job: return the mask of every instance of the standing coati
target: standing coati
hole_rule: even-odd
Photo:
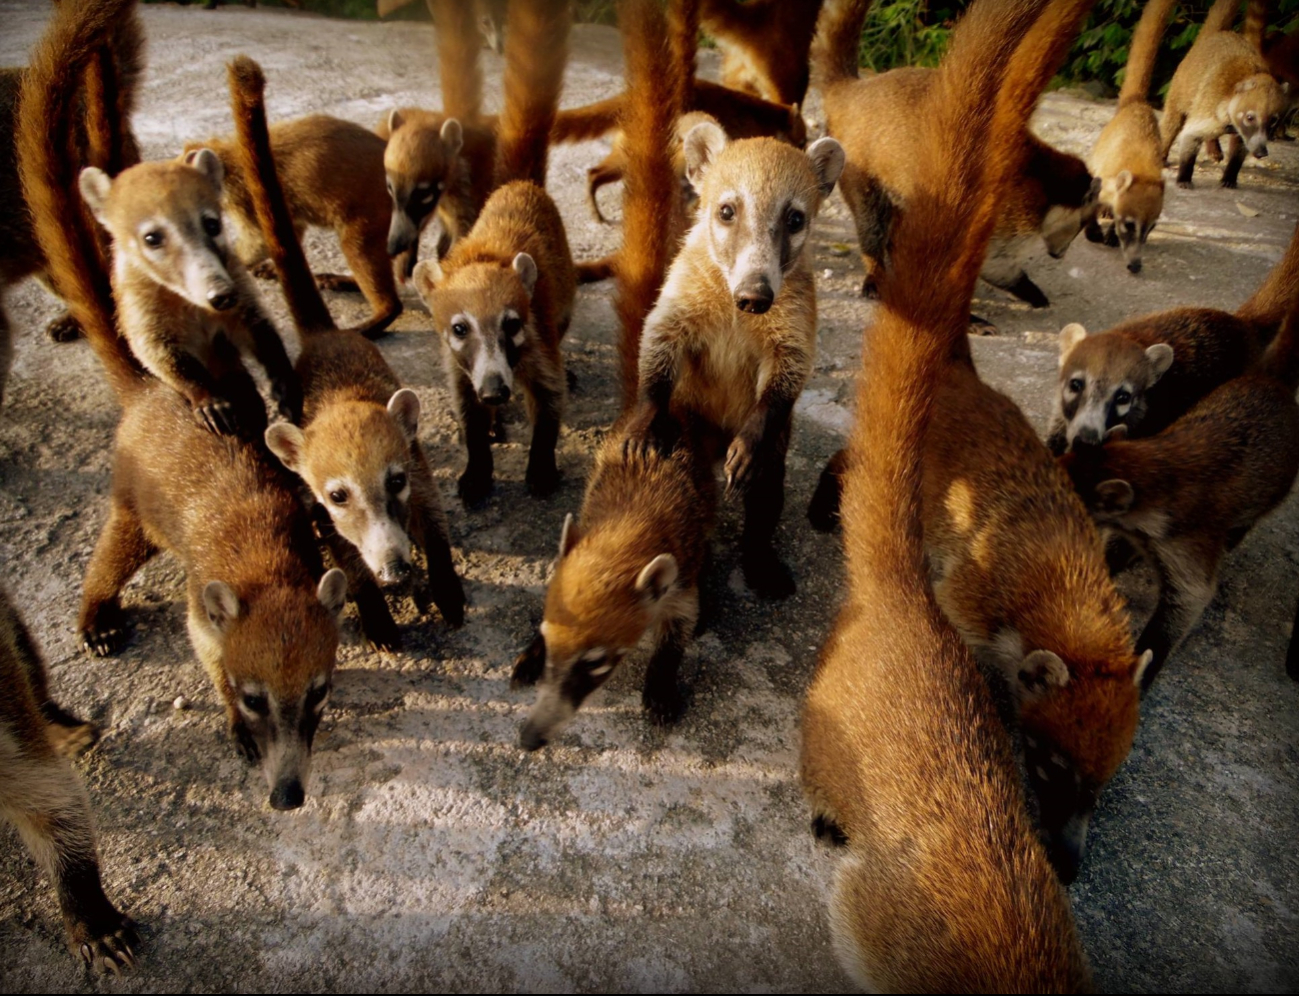
[[[1248,371],[1258,362],[1289,306],[1299,298],[1299,232],[1295,233],[1284,255],[1252,297],[1235,314],[1209,308],[1179,308],[1132,319],[1104,332],[1090,335],[1076,322],[1065,327],[1060,334],[1059,384],[1048,446],[1057,456],[1080,442],[1094,446],[1120,425],[1130,437],[1158,434],[1218,386]]]
[[[1098,218],[1087,226],[1088,239],[1120,246],[1129,272],[1136,273],[1142,268],[1142,248],[1162,212],[1164,192],[1163,155],[1155,112],[1147,101],[1157,52],[1175,0],[1148,0],[1131,41],[1125,75],[1115,115],[1102,130],[1089,158],[1088,168],[1101,182]]]
[[[90,56],[103,24],[120,10],[120,0],[62,0],[24,80],[19,118],[20,166],[24,192],[52,278],[99,357],[124,409],[116,437],[108,518],[87,567],[78,625],[86,648],[99,655],[115,652],[126,640],[127,622],[119,601],[122,588],[145,563],[164,547],[178,556],[187,576],[187,621],[192,644],[224,703],[231,736],[244,757],[261,763],[274,809],[291,809],[303,805],[312,741],[329,694],[338,638],[336,618],[346,597],[346,577],[338,569],[323,574],[311,527],[285,476],[258,445],[213,434],[197,425],[187,403],[167,386],[142,373],[115,328],[107,275],[97,269],[97,246],[76,202],[71,123],[77,74]],[[215,387],[242,393],[253,386],[245,370],[233,364]]]
[[[1236,188],[1238,175],[1247,151],[1257,158],[1266,158],[1268,133],[1289,103],[1284,89],[1271,74],[1261,52],[1245,38],[1228,30],[1240,0],[1216,0],[1189,51],[1178,67],[1170,84],[1160,125],[1162,155],[1166,158],[1173,152],[1176,161],[1178,186],[1189,189],[1200,144],[1232,130],[1238,138],[1222,174],[1221,186]]]
[[[813,67],[822,91],[828,132],[842,141],[847,159],[840,189],[854,216],[866,275],[862,295],[873,296],[878,270],[888,264],[888,243],[894,212],[909,200],[915,161],[913,107],[922,101],[935,79],[933,69],[899,68],[864,79],[857,76],[858,41],[871,0],[826,0],[812,49]],[[1043,242],[1052,258],[1060,258],[1094,213],[1099,189],[1082,160],[1042,143],[1025,128],[1015,140],[1028,144],[1029,154],[1005,196],[981,272],[984,279],[1035,307],[1048,307],[1048,298],[1023,270],[1021,258],[1026,250]]]
[[[520,744],[531,751],[549,742],[648,631],[656,644],[646,672],[642,702],[655,722],[675,721],[685,704],[677,688],[677,672],[698,617],[698,587],[715,507],[713,467],[684,442],[667,456],[652,448],[643,452],[626,446],[621,419],[597,452],[578,523],[569,514],[562,531],[558,564],[549,586],[540,632],[514,666],[513,685],[542,683],[537,700],[521,732]],[[622,125],[629,152],[623,245],[617,264],[622,349],[634,352],[641,328],[659,290],[681,222],[669,143],[682,98],[673,73],[681,68],[667,53],[668,26],[655,0],[631,0],[620,11],[630,92]],[[624,383],[624,398],[634,399],[634,364],[623,364],[632,377],[630,393]]]
[[[334,556],[347,573],[366,637],[378,648],[392,649],[400,639],[380,587],[396,587],[412,579],[412,545],[424,549],[431,596],[449,623],[462,624],[466,599],[452,560],[446,520],[438,487],[417,437],[420,403],[413,391],[403,389],[377,347],[352,330],[337,330],[310,276],[278,178],[263,103],[265,80],[259,66],[246,57],[237,57],[228,70],[238,137],[236,148],[253,222],[279,272],[303,344],[296,366],[305,393],[301,426],[280,422],[266,430],[266,443],[286,467],[304,479],[324,516],[320,524]]]
[[[731,0],[702,0],[700,15],[701,26],[716,39],[722,51],[722,84],[733,89],[748,91],[766,99],[788,105],[803,104],[809,81],[809,51],[821,6],[820,0],[804,0],[794,3],[777,0],[759,0],[742,3]]]
[[[938,382],[963,346],[969,303],[1002,191],[1014,182],[1024,145],[1016,140],[1038,94],[1060,60],[1088,3],[1016,3],[976,0],[957,26],[936,80],[915,109],[916,186],[894,232],[894,265],[881,274],[879,314],[863,338],[863,364],[843,503],[847,594],[810,686],[802,715],[801,778],[819,831],[845,841],[830,899],[830,931],[837,960],[858,987],[871,992],[1060,992],[1089,990],[1091,980],[1067,900],[1029,820],[1009,741],[988,688],[929,587],[922,541],[922,468]],[[1045,5],[1047,10],[1018,51],[1015,44]]]
[[[371,308],[372,316],[358,331],[369,339],[380,335],[402,311],[387,243],[393,205],[385,189],[385,141],[362,126],[325,115],[313,115],[272,126],[271,139],[280,179],[299,239],[308,226],[333,228],[353,277],[319,273],[316,278],[323,289],[362,292]],[[203,148],[212,150],[224,165],[223,205],[236,230],[235,249],[244,265],[258,275],[274,276],[274,272],[256,268],[267,259],[269,253],[259,230],[251,197],[239,167],[236,141],[216,138],[203,143],[186,143],[186,155]]]
[[[28,630],[5,594],[0,588],[0,766],[5,774],[0,786],[0,815],[15,825],[33,857],[55,889],[63,917],[69,950],[96,970],[116,973],[135,964],[134,948],[139,942],[134,923],[114,906],[102,889],[93,822],[86,794],[66,760],[95,743],[96,727],[67,713],[50,697],[44,665]]]

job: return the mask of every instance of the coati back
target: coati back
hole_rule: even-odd
[[[938,379],[963,348],[968,306],[1002,190],[1010,183],[1024,148],[1014,140],[1088,4],[1052,4],[1017,53],[1016,44],[1044,5],[975,1],[957,27],[934,86],[918,106],[918,165],[914,195],[895,229],[895,263],[881,275],[879,313],[863,341],[864,375],[860,378],[844,504],[847,598],[823,651],[803,710],[802,780],[819,827],[845,837],[848,851],[837,867],[830,905],[830,927],[836,956],[855,984],[869,991],[1081,991],[1091,982],[1066,899],[1028,818],[1006,734],[979,671],[935,602],[926,577],[920,515],[922,454]]]
[[[809,51],[821,6],[820,0],[791,3],[768,0],[740,3],[735,0],[703,0],[700,13],[701,26],[717,40],[722,50],[722,84],[735,89],[748,91],[765,99],[788,105],[803,104],[809,81]]]
[[[443,615],[453,626],[463,623],[465,596],[453,563],[441,495],[417,436],[420,403],[414,392],[403,388],[378,349],[355,331],[336,329],[306,266],[280,182],[264,111],[264,75],[253,60],[240,56],[229,65],[229,77],[238,138],[236,149],[253,220],[280,274],[303,343],[296,369],[305,389],[301,425],[284,422],[269,427],[265,437],[268,448],[309,486],[319,512],[317,523],[336,560],[346,571],[367,638],[380,649],[395,648],[400,637],[379,586],[396,589],[412,581],[412,546],[421,546],[426,557],[429,592]]]
[[[0,815],[14,824],[32,856],[55,889],[63,917],[68,948],[96,971],[117,973],[136,964],[134,950],[139,941],[133,921],[118,910],[103,892],[93,822],[87,798],[67,759],[92,745],[98,736],[94,726],[67,713],[50,697],[44,665],[28,630],[4,591],[0,588],[0,764],[5,772],[0,788]]]
[[[263,766],[273,808],[286,809],[302,805],[309,771],[311,745],[329,693],[337,643],[336,618],[346,595],[346,579],[341,571],[322,572],[310,525],[286,481],[259,446],[207,432],[195,422],[188,406],[173,390],[142,373],[115,329],[107,275],[97,268],[95,241],[76,203],[71,121],[77,74],[91,54],[96,30],[116,8],[99,0],[64,0],[34,55],[24,83],[18,120],[21,177],[38,239],[56,285],[100,359],[124,409],[116,438],[108,518],[86,570],[79,624],[85,646],[95,654],[113,653],[125,643],[128,622],[119,602],[122,587],[161,548],[177,555],[187,574],[187,619],[191,642],[225,705],[230,732],[240,753]]]

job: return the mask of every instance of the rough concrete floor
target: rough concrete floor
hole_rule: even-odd
[[[426,406],[422,436],[437,469],[472,607],[463,630],[404,614],[406,650],[383,658],[358,643],[353,622],[320,738],[307,807],[290,815],[269,811],[262,777],[246,771],[224,738],[218,700],[185,640],[181,572],[168,556],[147,567],[125,593],[139,630],[126,652],[106,661],[85,658],[72,633],[82,572],[103,518],[116,405],[86,345],[54,346],[39,331],[56,309],[34,283],[7,296],[19,343],[10,396],[0,420],[0,556],[5,582],[42,642],[59,699],[103,724],[104,740],[80,765],[98,819],[107,890],[144,928],[140,971],[122,982],[94,982],[65,953],[54,899],[9,829],[0,829],[0,990],[232,990],[840,991],[845,984],[827,945],[823,894],[833,859],[813,846],[796,776],[799,704],[842,585],[838,540],[812,532],[801,515],[822,462],[841,443],[867,308],[857,296],[859,261],[832,248],[851,239],[846,211],[836,197],[813,234],[821,304],[820,356],[796,426],[782,544],[801,582],[796,597],[778,606],[752,600],[737,576],[737,511],[727,508],[715,544],[716,625],[691,650],[684,672],[694,696],[685,721],[667,733],[650,727],[638,707],[642,659],[633,659],[554,747],[527,756],[514,743],[531,695],[508,689],[511,658],[531,634],[564,513],[577,510],[593,447],[610,418],[617,390],[610,286],[583,291],[564,355],[579,379],[559,453],[566,484],[550,501],[533,501],[523,490],[525,419],[515,412],[512,441],[498,457],[498,489],[487,511],[466,515],[453,498],[463,454],[426,315],[415,299],[382,349]],[[1100,802],[1082,875],[1070,892],[1100,987],[1113,990],[1292,991],[1299,985],[1299,859],[1292,845],[1299,794],[1299,690],[1282,668],[1299,581],[1299,512],[1292,498],[1227,559],[1218,598],[1148,698],[1134,750]],[[1127,275],[1117,255],[1079,241],[1062,262],[1038,259],[1030,269],[1055,306],[1033,313],[985,287],[976,306],[1003,334],[974,342],[980,369],[1044,426],[1055,365],[1054,332],[1070,320],[1101,328],[1131,314],[1182,303],[1236,307],[1279,256],[1299,213],[1299,149],[1282,142],[1268,161],[1246,166],[1237,192],[1216,188],[1217,167],[1206,167],[1194,192],[1172,191],[1139,279]],[[238,51],[262,60],[274,118],[324,111],[371,124],[393,103],[438,104],[429,28],[404,24],[355,24],[282,11],[145,7],[150,39],[150,74],[136,128],[149,156],[171,156],[185,140],[228,130],[223,62]],[[617,230],[592,224],[582,198],[583,171],[603,153],[595,144],[556,149],[550,176],[580,259],[614,248]],[[611,29],[577,28],[565,101],[583,103],[619,86],[619,42]],[[1047,138],[1077,152],[1088,147],[1112,106],[1056,95],[1046,99],[1040,125]],[[0,63],[20,64],[49,10],[41,0],[0,2]],[[332,235],[313,233],[308,250],[322,268],[341,266]],[[1137,624],[1151,608],[1148,578],[1127,576]],[[341,323],[362,318],[360,300],[337,294],[329,301]],[[485,53],[490,103],[499,100],[500,60]]]

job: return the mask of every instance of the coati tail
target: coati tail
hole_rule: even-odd
[[[700,0],[671,0],[668,12],[668,37],[671,50],[672,76],[676,92],[670,104],[683,111],[694,106],[694,93],[697,68],[697,52],[700,27]],[[629,92],[635,92],[628,70]]]
[[[871,5],[871,0],[827,0],[821,11],[812,43],[810,58],[814,80],[822,87],[858,77],[860,39],[864,23]]]
[[[1285,255],[1274,269],[1261,289],[1241,311],[1241,316],[1257,322],[1256,314],[1245,315],[1246,310],[1255,299],[1267,292],[1269,303],[1262,309],[1269,325],[1274,318],[1281,328],[1264,354],[1262,366],[1266,373],[1285,384],[1293,391],[1299,388],[1299,225],[1297,225]]]
[[[568,53],[571,12],[569,0],[510,0],[505,44],[504,105],[499,118],[495,182],[498,186],[514,180],[527,179],[544,188],[551,129],[555,123]]]
[[[1197,36],[1197,41],[1214,32],[1229,30],[1239,9],[1240,0],[1216,0],[1208,12]]]
[[[1267,24],[1273,12],[1275,0],[1249,0],[1242,32],[1242,36],[1262,54]]]
[[[1147,101],[1158,52],[1175,0],[1148,0],[1131,39],[1128,59],[1119,99],[1120,108],[1129,103]]]
[[[1258,289],[1236,312],[1237,316],[1257,326],[1267,333],[1275,331],[1299,298],[1299,228],[1297,228],[1282,258],[1273,268]]]
[[[556,116],[550,132],[550,142],[558,144],[590,140],[602,137],[617,126],[626,94],[619,94],[612,97],[580,107],[559,111]]]
[[[443,110],[446,115],[460,119],[462,123],[476,120],[481,113],[482,95],[482,74],[479,62],[481,43],[476,21],[476,7],[470,0],[427,0],[427,5],[434,22],[439,65]]]

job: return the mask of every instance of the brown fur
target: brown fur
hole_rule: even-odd
[[[347,573],[366,637],[379,649],[395,648],[400,636],[378,585],[397,586],[410,579],[412,541],[425,552],[429,591],[445,618],[455,626],[464,622],[465,595],[453,563],[441,495],[417,436],[419,403],[414,393],[403,389],[377,347],[353,331],[336,329],[307,269],[282,188],[265,117],[263,97],[265,81],[259,66],[243,56],[231,63],[229,75],[239,140],[233,152],[240,157],[252,219],[279,271],[303,342],[296,369],[305,389],[301,427],[281,423],[267,429],[266,443],[287,468],[302,477],[323,514],[316,519],[336,560]]]
[[[15,825],[33,857],[55,889],[63,917],[69,950],[97,971],[117,973],[135,964],[134,947],[139,944],[134,922],[115,907],[102,890],[93,822],[85,792],[66,760],[96,742],[96,727],[67,713],[50,698],[44,664],[28,630],[4,591],[0,588],[0,761],[5,775],[0,790],[0,815]]]
[[[598,164],[587,171],[587,186],[588,202],[597,221],[604,224],[613,223],[601,211],[597,196],[600,189],[609,184],[620,182],[631,165],[637,161],[637,156],[629,153],[625,130],[620,129],[614,139],[613,147],[607,157]],[[686,179],[683,143],[684,137],[695,125],[706,122],[721,125],[712,116],[700,111],[694,111],[680,116],[666,145],[671,151],[671,166],[677,181],[676,201],[679,205],[690,196],[688,183]]]
[[[446,116],[457,118],[464,124],[472,124],[481,115],[482,85],[479,33],[475,18],[475,4],[457,0],[425,0],[434,21],[443,109]]]
[[[1232,127],[1242,141],[1236,142],[1222,176],[1222,186],[1234,188],[1247,150],[1260,159],[1267,155],[1267,130],[1289,102],[1275,78],[1271,75],[1260,51],[1250,42],[1226,29],[1239,4],[1233,0],[1217,0],[1197,37],[1171,81],[1160,126],[1162,155],[1174,154],[1178,171],[1177,182],[1180,187],[1190,187],[1197,153],[1202,142],[1219,137]]]
[[[845,836],[848,849],[836,872],[830,910],[831,933],[840,962],[857,985],[870,991],[1075,991],[1089,989],[1090,979],[1065,896],[1028,819],[1007,737],[976,665],[935,602],[926,578],[922,540],[922,457],[937,386],[953,355],[962,353],[968,306],[1001,191],[1011,184],[1024,148],[1014,140],[1087,5],[1055,5],[1021,48],[1003,85],[1002,71],[1040,4],[1001,4],[976,0],[956,30],[934,88],[921,100],[915,192],[896,229],[895,265],[881,276],[879,315],[866,336],[844,504],[848,597],[820,659],[803,711],[802,780],[819,827]]]
[[[246,758],[262,760],[274,807],[301,806],[309,765],[310,744],[328,693],[337,642],[336,616],[343,603],[345,579],[339,571],[323,575],[309,524],[287,482],[258,446],[203,431],[175,391],[141,375],[116,330],[105,275],[97,271],[94,240],[74,202],[70,121],[77,74],[88,58],[95,29],[113,5],[63,0],[47,38],[36,49],[24,84],[18,135],[24,193],[32,207],[36,233],[57,286],[103,362],[124,408],[116,439],[108,519],[87,567],[79,624],[86,647],[99,654],[115,652],[125,641],[127,622],[119,601],[122,587],[161,548],[175,553],[188,577],[187,619],[192,642],[225,706],[231,735]]]
[[[361,126],[325,115],[313,115],[271,127],[271,139],[279,175],[299,239],[308,226],[332,229],[354,277],[350,279],[324,273],[317,278],[327,290],[361,290],[370,306],[373,315],[358,331],[370,339],[380,334],[403,310],[386,244],[393,205],[384,188],[385,141]],[[236,228],[236,251],[245,266],[253,268],[267,259],[267,253],[233,139],[218,139],[186,143],[186,154],[204,147],[213,150],[224,164],[223,206]]]
[[[510,0],[507,19],[508,32],[505,43],[504,104],[498,123],[495,183],[499,185],[514,180],[529,180],[544,188],[550,133],[557,111],[568,53],[568,38],[571,25],[571,5],[569,0]]]
[[[730,88],[751,92],[765,99],[785,104],[803,104],[809,81],[809,51],[821,6],[820,0],[807,0],[791,3],[780,0],[760,0],[740,3],[735,0],[703,0],[700,16],[702,27],[716,39],[722,51],[722,83]]]
[[[468,236],[456,244],[441,265],[431,260],[422,262],[414,271],[414,282],[444,340],[448,376],[457,398],[470,460],[457,486],[462,500],[470,507],[483,503],[491,492],[493,476],[490,436],[494,408],[511,396],[510,380],[517,377],[526,397],[534,426],[526,477],[531,493],[550,495],[560,483],[554,456],[565,398],[565,374],[559,345],[571,318],[576,279],[565,231],[556,206],[543,189],[528,181],[516,181],[495,190]],[[477,383],[463,361],[466,349],[482,350],[494,363],[489,379]],[[453,325],[465,330],[460,337]]]

